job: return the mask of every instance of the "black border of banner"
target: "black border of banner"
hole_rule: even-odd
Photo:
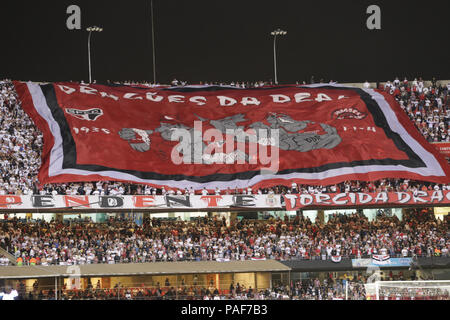
[[[58,105],[55,89],[53,83],[40,86],[49,108],[54,119],[58,124],[61,132],[63,151],[63,169],[75,169],[87,171],[97,174],[103,171],[113,171],[131,175],[144,180],[169,180],[180,181],[184,180],[199,183],[241,180],[249,180],[261,174],[260,171],[249,171],[231,174],[224,174],[218,173],[211,175],[203,176],[168,175],[152,172],[146,172],[131,170],[127,170],[112,168],[96,165],[81,165],[76,163],[77,156],[76,151],[76,145],[62,108]],[[387,137],[393,141],[397,148],[408,156],[408,160],[380,159],[362,160],[358,161],[334,163],[312,168],[287,169],[279,172],[278,175],[282,175],[294,173],[317,173],[335,169],[339,169],[347,167],[379,165],[383,166],[388,165],[394,166],[401,165],[410,168],[422,168],[427,166],[421,159],[398,134],[392,131],[379,105],[369,94],[358,88],[338,87],[334,87],[326,85],[312,88],[299,86],[298,88],[342,90],[350,90],[356,92],[366,105],[369,111],[373,116],[376,126],[384,130]],[[189,92],[197,92],[206,90],[203,88],[189,88]],[[168,90],[180,92],[185,92],[185,88],[168,89]],[[221,87],[210,87],[209,91],[216,89],[217,90]],[[266,90],[263,88],[258,88],[252,90]]]

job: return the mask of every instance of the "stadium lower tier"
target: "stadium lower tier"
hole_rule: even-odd
[[[280,212],[264,213],[234,212],[206,213],[172,213],[160,218],[147,214],[139,219],[134,216],[119,213],[101,216],[89,216],[56,214],[46,221],[39,215],[9,215],[0,222],[0,263],[0,293],[7,299],[18,293],[16,299],[131,300],[191,299],[274,300],[298,299],[303,300],[346,300],[383,299],[406,300],[448,299],[448,289],[444,281],[450,279],[448,208],[415,208],[388,209],[352,210]],[[413,281],[419,279],[442,281],[429,288],[416,287],[404,288],[396,284],[372,286],[380,281]]]

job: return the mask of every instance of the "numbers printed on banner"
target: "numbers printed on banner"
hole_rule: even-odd
[[[109,129],[103,128],[92,127],[90,128],[86,127],[78,128],[74,127],[73,130],[77,135],[80,134],[100,133],[101,133],[109,135],[111,134],[111,131]]]
[[[346,133],[346,131],[350,131],[352,130],[356,132],[359,131],[363,131],[372,132],[376,133],[376,127],[345,127],[344,125],[343,129]]]

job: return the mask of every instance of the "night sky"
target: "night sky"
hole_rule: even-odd
[[[207,0],[180,1],[168,0],[154,0],[157,82],[167,83],[174,78],[195,83],[202,81],[248,81],[273,79],[273,40],[269,33],[278,27],[288,31],[288,35],[278,41],[279,83],[309,80],[313,74],[316,79],[335,80],[343,82],[392,80],[396,76],[450,79],[450,65],[449,60],[450,0],[409,1],[401,0],[381,1],[377,0],[297,1],[229,0],[225,1]],[[150,0],[113,1],[109,0],[70,1],[62,0],[43,0],[39,1],[0,1],[1,42],[0,78],[40,81],[88,80],[87,31],[71,30],[66,29],[67,7],[74,3],[82,8],[82,28],[97,25],[104,27],[104,33],[93,35],[92,50],[94,79],[99,81],[114,80],[149,80],[153,79],[150,9]],[[366,8],[373,3],[382,8],[382,30],[371,31],[366,28]]]

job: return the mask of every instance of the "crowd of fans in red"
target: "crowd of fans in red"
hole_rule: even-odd
[[[113,288],[107,289],[101,288],[99,281],[95,287],[90,282],[86,289],[68,289],[64,286],[59,295],[59,300],[345,300],[366,300],[366,294],[363,279],[355,277],[351,280],[345,280],[335,279],[331,276],[326,279],[320,280],[318,278],[292,282],[290,285],[275,284],[272,289],[258,290],[243,285],[239,283],[231,283],[227,290],[219,290],[211,282],[209,286],[186,284],[172,286],[167,279],[163,286],[159,283],[152,287],[148,287],[143,284],[139,287],[126,287],[119,283]],[[17,288],[18,300],[55,300],[55,292],[52,287],[47,290],[40,289],[36,281],[32,289],[27,291],[23,283],[19,283]]]
[[[405,78],[402,82],[397,78],[392,82],[385,83],[384,89],[395,97],[400,104],[403,110],[406,112],[417,128],[429,142],[450,142],[450,129],[449,125],[450,121],[450,83],[445,86],[441,85],[433,78],[431,86],[425,86],[421,78],[419,80],[409,81]]]
[[[247,288],[243,284],[231,282],[227,289],[217,289],[212,281],[207,285],[200,285],[196,282],[188,284],[183,282],[175,286],[167,279],[162,286],[159,282],[154,286],[148,287],[144,283],[139,287],[127,287],[120,283],[109,289],[101,288],[99,280],[94,287],[90,281],[85,289],[67,289],[65,284],[60,293],[60,300],[345,300],[364,300],[366,296],[364,280],[361,276],[350,279],[335,279],[331,273],[324,279],[320,280],[316,278],[293,281],[288,286],[277,282],[272,289],[256,290],[251,287]],[[38,279],[28,291],[23,281],[17,284],[18,299],[29,300],[50,300],[55,299],[55,293],[53,289],[44,290],[39,286]]]
[[[202,286],[184,285],[174,287],[167,283],[163,287],[159,283],[154,287],[147,287],[143,284],[137,288],[125,287],[121,283],[110,289],[102,289],[99,283],[94,287],[90,282],[86,289],[68,289],[64,286],[58,294],[58,300],[182,300],[186,301],[199,300],[357,300],[376,299],[376,296],[367,295],[364,279],[360,277],[349,280],[342,279],[335,279],[331,276],[326,279],[310,279],[293,282],[289,285],[276,284],[272,289],[258,290],[247,288],[239,283],[230,285],[229,290],[219,290],[212,285],[206,287]],[[450,293],[444,288],[422,288],[382,287],[379,292],[379,300],[450,300]],[[56,295],[52,287],[47,290],[42,290],[36,281],[32,289],[28,291],[22,281],[15,290],[8,288],[3,292],[15,291],[16,295],[15,300],[56,300]]]

